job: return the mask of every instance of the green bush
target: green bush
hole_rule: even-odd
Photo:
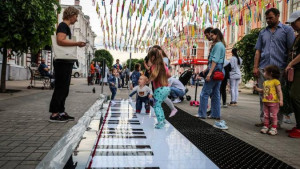
[[[106,60],[106,64],[110,70],[111,66],[112,68],[113,62],[114,60],[112,54],[111,56],[110,52],[104,49],[100,50],[96,50],[95,53],[95,58],[92,60],[98,62],[103,62],[101,61]]]
[[[235,44],[234,47],[238,49],[238,54],[243,60],[242,66],[242,70],[243,74],[242,79],[244,83],[248,82],[249,80],[253,80],[253,71],[255,52],[255,46],[258,38],[259,32],[264,28],[258,28],[251,30],[249,34],[245,35],[242,39]]]
[[[135,67],[135,64],[139,63],[140,65],[141,63],[141,69],[143,72],[145,68],[144,65],[144,59],[131,59],[131,65],[130,70],[133,71]],[[129,67],[130,60],[129,58],[126,62],[127,66]]]

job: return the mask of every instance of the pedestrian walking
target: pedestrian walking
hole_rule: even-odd
[[[118,74],[118,70],[114,68],[113,68],[111,76],[110,76],[108,81],[110,90],[112,94],[111,99],[111,103],[114,104],[116,103],[114,101],[115,97],[115,96],[117,92],[118,80],[117,78]]]
[[[279,110],[279,106],[283,106],[283,96],[279,79],[280,77],[280,70],[277,66],[271,65],[264,68],[264,76],[266,80],[264,81],[263,85],[263,89],[259,88],[258,88],[255,84],[254,89],[263,95],[263,99],[262,100],[263,104],[264,118],[264,125],[260,131],[264,134],[269,133],[267,134],[273,135],[277,135],[277,125],[278,121],[277,116]],[[272,125],[270,129],[269,128],[269,123],[271,120],[272,124]]]
[[[105,72],[103,72],[104,74],[103,78],[101,78],[101,82],[105,84],[106,86],[108,81],[109,76],[108,78],[109,74],[109,69],[105,64]]]
[[[96,69],[94,65],[95,63],[93,60],[90,65],[90,67],[89,74],[90,74],[88,79],[88,83],[89,85],[93,85],[94,77]]]
[[[56,53],[54,59],[55,82],[55,86],[51,101],[50,106],[49,112],[52,113],[49,120],[51,122],[66,122],[69,120],[74,120],[74,117],[68,115],[65,111],[65,102],[69,92],[69,88],[71,79],[71,74],[74,63],[77,61],[77,58],[69,59],[63,59],[60,55]],[[74,25],[77,19],[79,12],[75,7],[71,6],[64,10],[63,15],[63,21],[58,25],[56,33],[56,41],[59,46],[73,46],[84,47],[86,44],[80,41],[76,42],[70,40],[72,37],[71,31],[69,26]]]
[[[95,84],[99,84],[100,83],[101,75],[101,67],[100,69],[101,65],[99,61],[98,64],[96,61],[96,67],[95,65],[96,73],[96,79]]]
[[[290,93],[291,93],[290,98],[291,104],[294,111],[295,116],[296,120],[296,125],[292,130],[288,131],[289,133],[289,137],[296,138],[300,138],[300,87],[299,89],[300,83],[300,32],[300,11],[295,11],[297,12],[292,13],[288,21],[291,25],[295,31],[297,31],[298,35],[293,44],[292,50],[289,57],[288,61],[288,65],[286,68],[287,75],[289,76],[289,81],[291,82]]]
[[[255,48],[256,50],[253,71],[254,76],[258,79],[258,87],[263,89],[263,84],[266,79],[263,77],[265,67],[269,65],[274,65],[280,68],[281,75],[279,79],[282,87],[283,96],[284,100],[284,106],[280,108],[278,115],[278,124],[280,128],[283,118],[283,114],[289,115],[292,111],[290,107],[290,103],[287,101],[289,97],[288,88],[286,81],[284,77],[284,71],[287,65],[288,51],[291,48],[294,41],[295,37],[293,29],[289,26],[283,24],[279,21],[280,13],[278,9],[274,8],[269,8],[265,13],[268,26],[260,32]],[[263,108],[263,104],[262,99],[264,95],[260,94],[260,118],[261,122],[254,125],[262,128],[263,124],[264,118]]]
[[[125,74],[125,83],[128,89],[128,82],[130,79],[129,80],[130,75],[130,71],[128,67],[126,66],[124,66]]]
[[[118,86],[116,87],[121,88],[121,83],[120,79],[122,70],[123,68],[121,64],[119,62],[119,58],[118,60],[117,58],[116,63],[117,64],[113,65],[113,68],[117,69],[117,73],[118,73],[117,77],[118,81]]]
[[[237,50],[238,49],[234,48],[232,50],[232,56],[230,60],[231,70],[229,74],[230,78],[230,82],[231,100],[230,105],[232,106],[236,106],[237,104],[239,94],[238,89],[239,83],[241,79],[241,71],[240,69],[242,64],[242,60],[238,55]]]
[[[122,70],[120,74],[121,80],[121,86],[123,89],[125,84],[125,80],[126,74],[125,69],[122,69]]]
[[[231,69],[231,65],[230,62],[229,62],[225,59],[224,58],[224,62],[223,66],[225,74],[224,75],[224,79],[222,81],[220,88],[220,92],[222,100],[222,108],[226,108],[228,107],[227,104],[227,88],[228,80],[230,77],[229,73]]]

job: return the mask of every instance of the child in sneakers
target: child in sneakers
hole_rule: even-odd
[[[111,99],[111,103],[114,104],[115,104],[114,99],[117,92],[117,87],[115,86],[118,86],[118,81],[117,76],[118,74],[117,69],[114,68],[112,71],[112,75],[109,77],[108,81],[110,90],[112,94]]]
[[[146,104],[145,105],[146,113],[149,114],[150,112],[150,97],[151,99],[153,94],[152,91],[146,84],[148,82],[148,78],[145,76],[140,76],[138,83],[139,85],[133,88],[133,89],[129,96],[131,97],[136,93],[137,93],[136,106],[136,113],[140,113],[142,108],[142,103]]]
[[[267,66],[264,70],[264,76],[267,80],[263,83],[263,89],[261,89],[256,86],[252,87],[255,88],[253,89],[261,93],[263,93],[263,101],[264,121],[264,125],[262,129],[261,128],[261,133],[265,134],[267,133],[271,135],[276,135],[277,133],[277,125],[278,121],[277,119],[277,115],[279,111],[279,106],[283,106],[283,97],[281,88],[280,81],[278,80],[280,76],[280,71],[278,67],[273,65],[269,65],[271,66]],[[272,123],[271,129],[269,129],[269,122],[271,119]]]
[[[170,95],[175,99],[172,104],[167,102],[169,101],[171,102],[171,100],[167,97],[165,101],[164,101],[168,106],[171,110],[169,117],[171,117],[175,116],[178,110],[177,110],[173,104],[174,103],[180,103],[181,102],[180,97],[183,97],[185,93],[185,88],[183,84],[177,79],[172,77],[171,76],[168,80],[169,85],[170,89]]]
[[[148,63],[150,67],[151,72],[150,79],[148,80],[153,81],[154,92],[155,104],[153,108],[154,108],[158,123],[155,126],[156,129],[160,129],[164,127],[165,123],[165,121],[164,123],[165,118],[163,110],[161,106],[162,102],[166,99],[170,92],[170,88],[168,86],[168,79],[170,76],[167,66],[164,64],[163,57],[163,50],[159,49],[161,47],[159,46],[154,46],[149,50],[148,55],[149,59]]]

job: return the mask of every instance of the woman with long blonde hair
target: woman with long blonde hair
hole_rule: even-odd
[[[156,48],[152,48],[148,53],[149,60],[148,63],[150,67],[151,73],[149,80],[153,82],[155,103],[154,108],[158,123],[155,126],[156,129],[160,129],[164,127],[165,123],[164,122],[165,118],[163,110],[161,106],[162,103],[170,93],[170,89],[168,86],[168,81],[169,75],[167,66],[164,64],[162,51]]]

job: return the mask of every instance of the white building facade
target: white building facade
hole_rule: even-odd
[[[79,64],[79,68],[83,77],[87,76],[90,61],[94,58],[94,50],[95,52],[94,43],[96,35],[92,30],[90,24],[89,17],[82,12],[82,8],[79,4],[79,0],[75,0],[74,5],[80,12],[78,16],[78,20],[75,24],[70,27],[71,28],[72,36],[75,36],[77,41],[81,41],[88,42],[86,46],[81,48],[77,46],[77,56]],[[43,57],[45,59],[46,63],[51,70],[53,70],[53,54],[51,53],[51,49],[48,48],[48,50],[42,49],[40,53],[36,56],[32,56],[30,52],[17,55],[18,54],[11,54],[9,49],[7,53],[11,55],[8,57],[7,62],[6,80],[25,80],[29,79],[31,75],[28,66],[30,66],[33,61],[38,65]],[[62,16],[63,12],[69,5],[61,5],[62,9],[60,14],[58,16],[58,23],[62,22]],[[1,71],[3,57],[0,51],[0,73]],[[1,72],[0,75],[1,78]]]
[[[70,26],[71,31],[72,35],[76,37],[76,41],[79,41],[88,42],[85,47],[79,48],[81,47],[77,47],[77,57],[79,64],[79,69],[81,69],[82,76],[85,77],[87,76],[89,68],[89,65],[91,61],[94,57],[95,47],[94,43],[96,36],[96,35],[92,30],[90,24],[90,18],[82,12],[82,8],[79,4],[79,0],[75,0],[75,4],[74,7],[75,7],[80,11],[78,16],[78,20],[75,24]],[[62,9],[60,14],[58,16],[58,23],[62,22],[63,10],[70,6],[68,5],[61,5]]]

